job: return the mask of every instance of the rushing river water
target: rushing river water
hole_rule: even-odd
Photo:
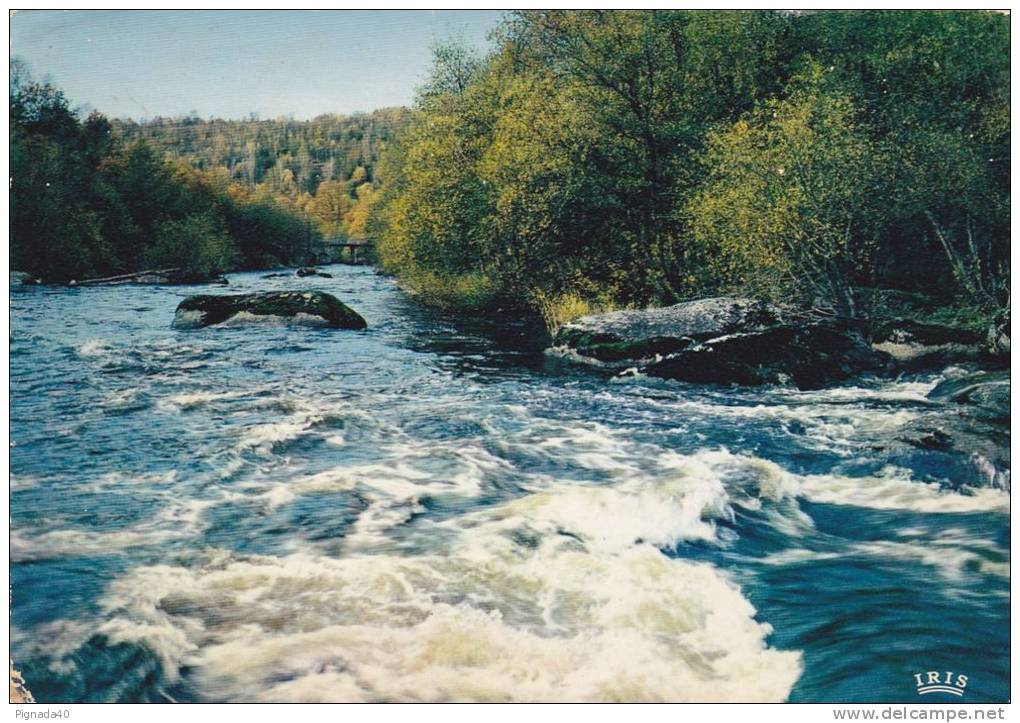
[[[44,701],[616,700],[919,701],[914,672],[953,671],[969,676],[964,702],[1005,701],[1009,696],[1009,495],[990,486],[966,459],[953,466],[886,444],[901,424],[933,410],[923,397],[939,376],[866,382],[823,391],[712,388],[637,378],[616,380],[543,354],[541,341],[522,326],[460,322],[419,307],[386,278],[365,267],[330,267],[334,279],[262,279],[260,274],[233,274],[228,292],[309,287],[333,293],[363,314],[370,329],[354,332],[271,325],[180,331],[169,328],[175,305],[200,287],[34,288],[12,292],[11,512],[12,654],[37,699]]]

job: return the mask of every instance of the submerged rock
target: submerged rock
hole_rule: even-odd
[[[362,317],[330,294],[316,291],[280,291],[235,295],[201,295],[189,296],[178,305],[173,324],[176,328],[191,328],[202,327],[228,322],[251,322],[280,321],[346,329],[364,329],[367,325]]]
[[[907,424],[897,433],[895,440],[927,454],[931,459],[929,466],[943,474],[948,470],[959,468],[967,484],[974,487],[988,486],[1010,491],[1010,431],[1008,425],[972,415],[965,410],[959,409],[925,415]]]
[[[942,382],[929,392],[928,398],[939,405],[938,411],[921,416],[904,426],[895,437],[897,441],[938,457],[940,469],[949,469],[956,459],[968,460],[977,486],[987,485],[1010,490],[1010,386],[1009,371],[966,373]]]
[[[888,357],[870,348],[855,323],[750,299],[715,297],[644,311],[623,311],[580,318],[565,325],[555,336],[554,345],[560,350],[612,366],[625,367],[635,366],[648,375],[691,382],[747,385],[793,383],[802,388],[817,388],[859,373],[883,369]]]
[[[324,278],[333,278],[332,274],[320,271],[319,269],[312,267],[301,267],[295,272],[298,277],[318,276]]]
[[[971,415],[1009,422],[1010,416],[1010,371],[988,371],[969,374],[958,378],[945,380],[931,390],[927,396],[932,400],[966,405],[968,411]]]

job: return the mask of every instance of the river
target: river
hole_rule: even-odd
[[[917,671],[953,671],[968,677],[964,703],[1009,699],[1009,494],[987,485],[968,460],[937,465],[922,452],[884,446],[900,425],[933,409],[924,397],[940,376],[864,381],[822,391],[702,387],[636,377],[616,380],[543,353],[541,338],[522,324],[460,320],[424,309],[371,268],[333,266],[335,278],[263,279],[260,273],[231,274],[228,292],[310,287],[334,294],[364,315],[370,328],[357,333],[272,325],[179,331],[169,327],[178,301],[207,287],[26,288],[11,292],[11,500],[12,656],[39,701],[134,701],[582,700],[924,702],[915,691]]]

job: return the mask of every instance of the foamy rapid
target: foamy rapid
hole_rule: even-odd
[[[807,499],[816,502],[886,510],[900,509],[933,514],[949,513],[990,512],[1008,515],[1010,507],[1010,494],[1000,489],[963,487],[959,491],[946,489],[935,483],[926,483],[915,480],[904,470],[889,468],[882,476],[862,477],[847,477],[836,475],[807,475],[800,478],[801,492]]]
[[[182,664],[190,667],[202,698],[271,701],[722,701],[782,701],[802,669],[798,653],[767,648],[768,625],[754,621],[754,607],[712,566],[667,558],[650,543],[663,544],[689,533],[699,537],[706,532],[683,512],[684,494],[680,489],[629,495],[609,490],[580,488],[542,493],[422,529],[421,533],[443,548],[425,556],[359,555],[336,559],[306,554],[224,560],[196,568],[154,567],[139,569],[114,583],[102,603],[112,620],[101,629],[112,640],[147,644],[165,659],[171,681]]]
[[[10,535],[10,557],[13,562],[82,557],[117,554],[135,547],[154,546],[177,540],[193,537],[204,527],[203,513],[215,504],[212,500],[186,499],[168,499],[164,497],[165,505],[158,508],[156,514],[144,522],[120,530],[100,531],[84,528],[66,528],[38,531],[46,524],[38,525],[31,530],[12,527]]]

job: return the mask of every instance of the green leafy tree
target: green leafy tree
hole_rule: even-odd
[[[235,267],[241,257],[235,243],[227,231],[222,219],[212,214],[189,215],[183,219],[162,221],[157,224],[154,243],[145,253],[146,264],[152,268],[179,267],[200,275],[219,273]]]
[[[168,161],[164,154],[143,141],[124,144],[106,117],[94,112],[81,122],[61,92],[51,85],[34,82],[22,62],[12,65],[10,146],[11,150],[11,260],[14,268],[27,271],[50,281],[65,281],[139,270],[152,263],[184,267],[203,275],[240,266],[251,268],[266,264],[302,260],[312,236],[296,202],[288,206],[250,192],[238,193],[227,168],[194,169],[191,165]],[[204,126],[197,118],[184,119],[182,148],[195,149]]]
[[[856,121],[854,109],[848,98],[828,91],[821,66],[813,65],[787,99],[766,103],[754,119],[738,121],[727,129],[711,134],[705,164],[712,169],[709,181],[688,207],[694,236],[703,253],[708,278],[693,281],[695,286],[713,284],[779,300],[797,297],[810,304],[827,306],[846,316],[860,316],[854,288],[872,280],[871,268],[876,248],[876,219],[871,207],[880,189],[883,162],[874,144]]]

